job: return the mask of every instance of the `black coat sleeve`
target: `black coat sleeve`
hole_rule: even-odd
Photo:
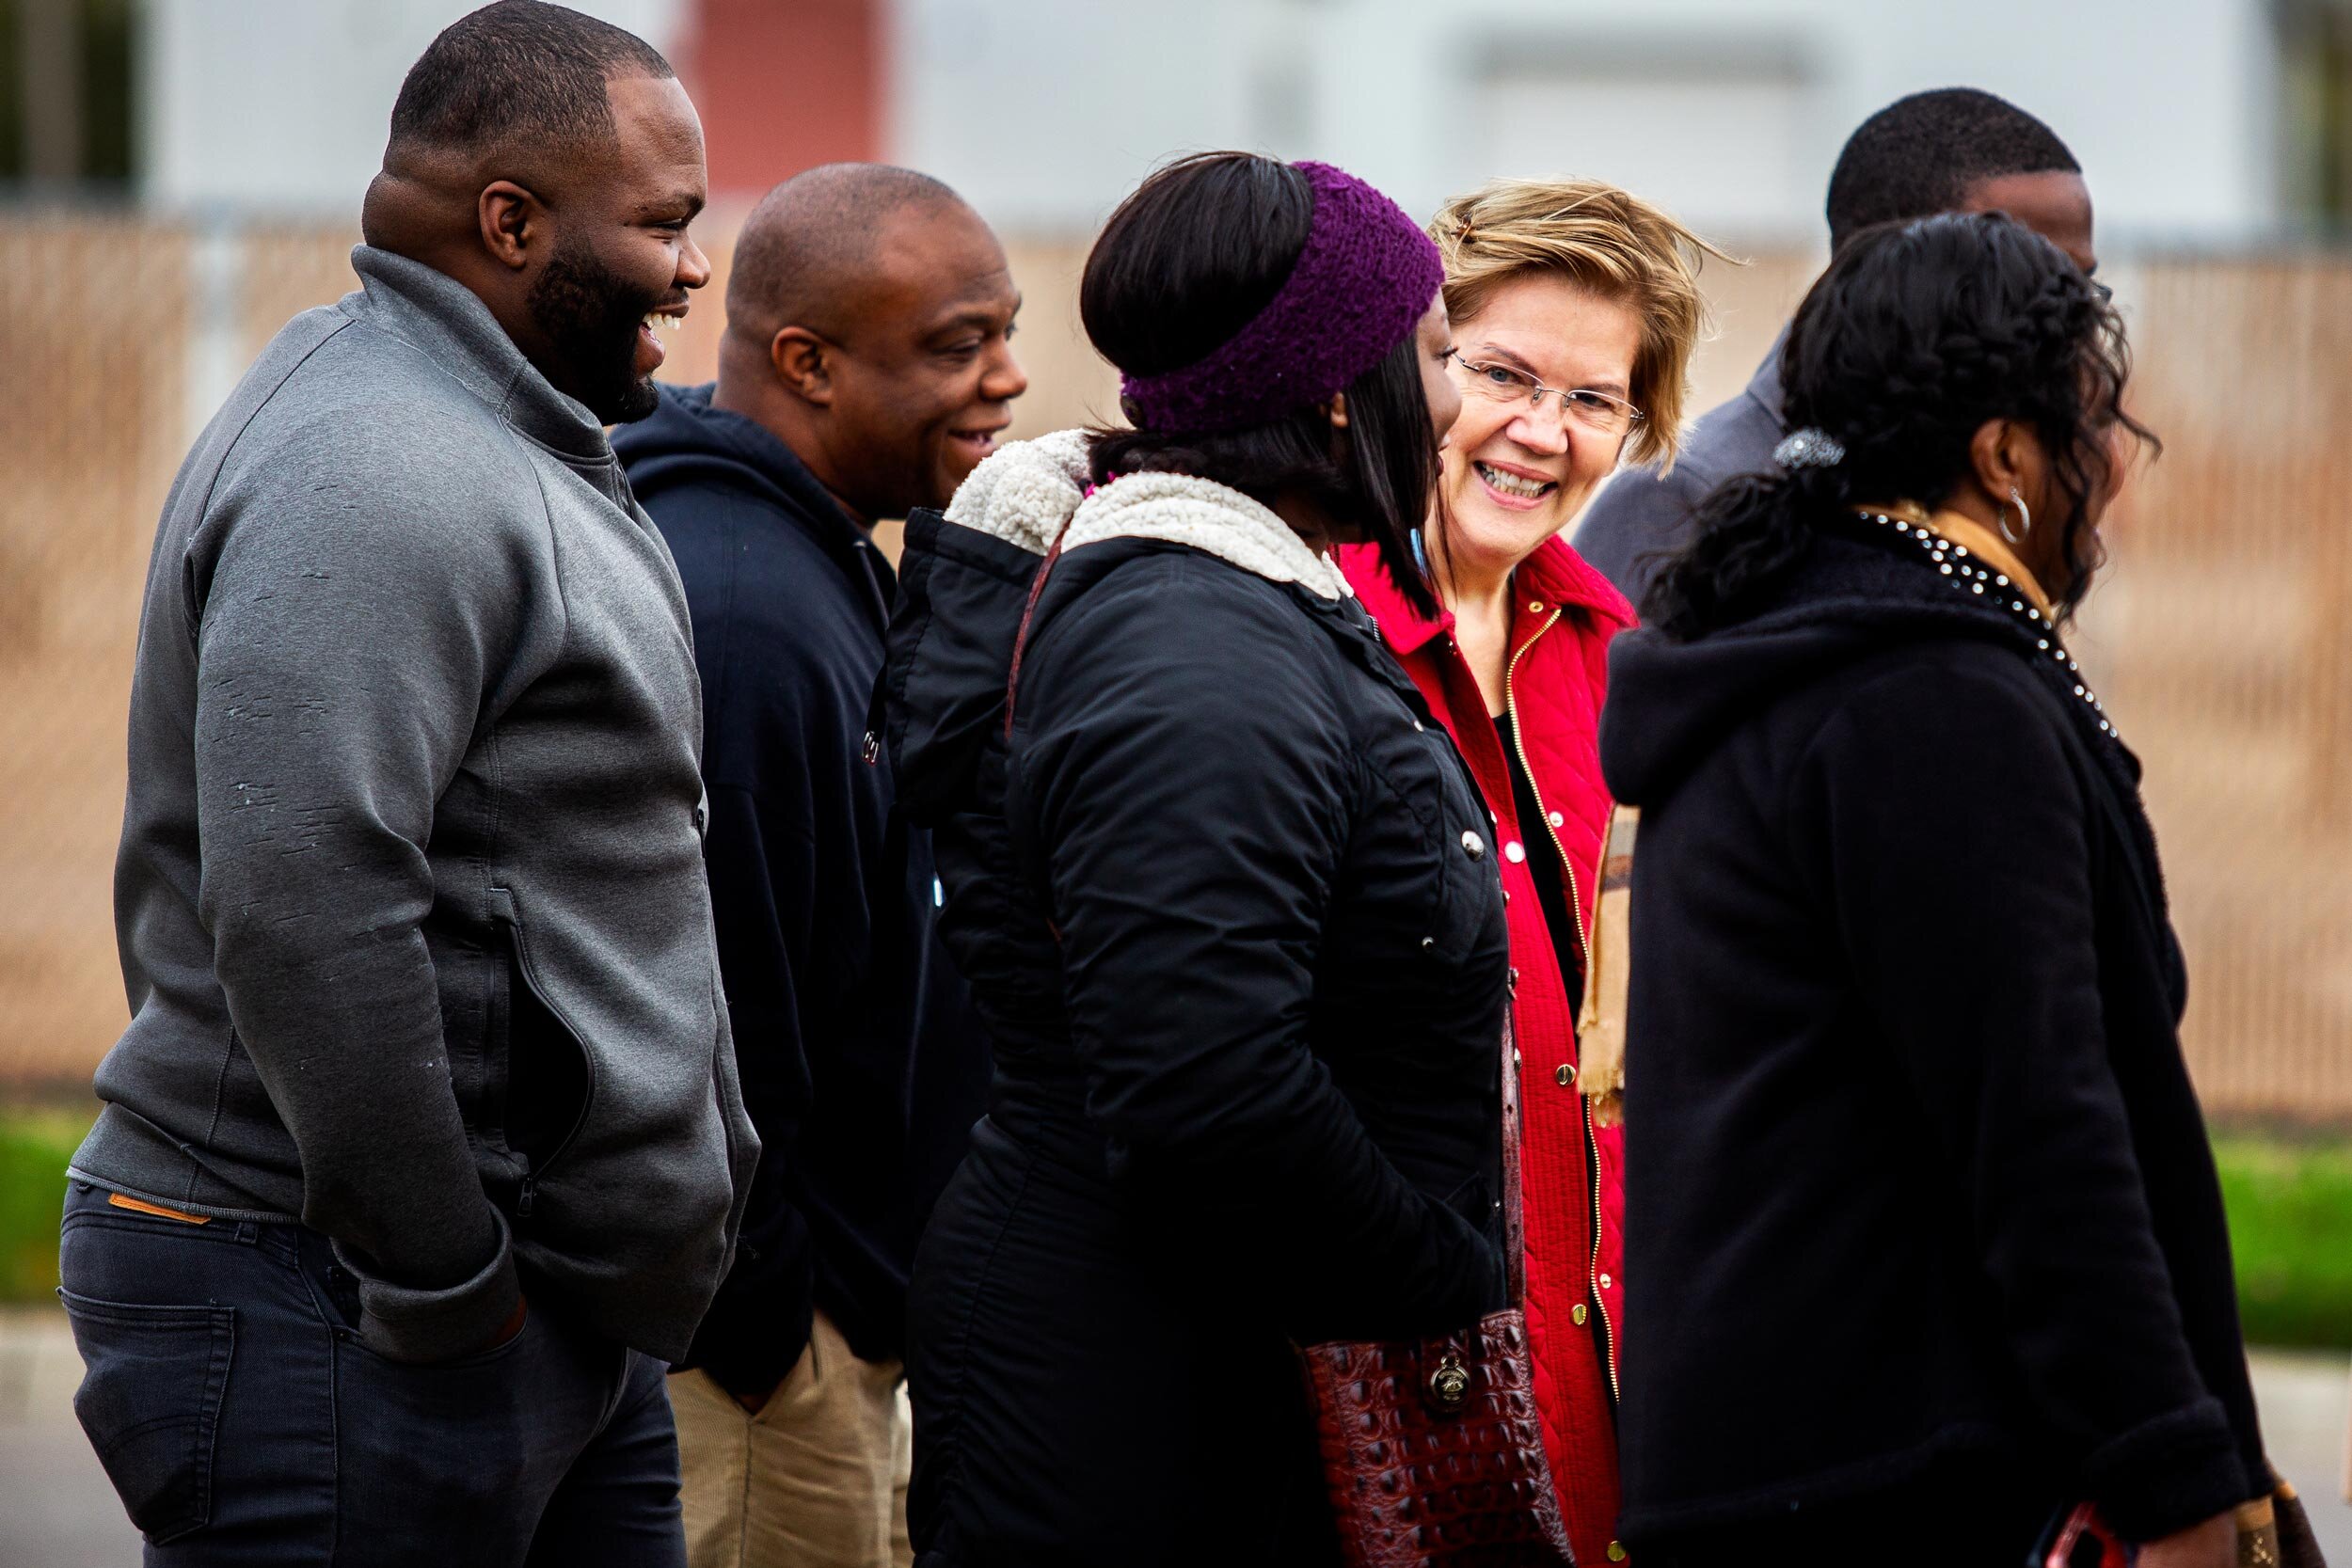
[[[1296,609],[1216,581],[1230,571],[1180,559],[1133,566],[1093,593],[1024,666],[1021,709],[1035,724],[1019,755],[1051,908],[1060,930],[1071,1032],[1087,1075],[1087,1108],[1106,1137],[1114,1180],[1153,1226],[1169,1262],[1207,1293],[1248,1300],[1296,1335],[1341,1323],[1385,1335],[1457,1326],[1500,1304],[1502,1268],[1494,1248],[1454,1213],[1418,1192],[1376,1146],[1308,1043],[1316,954],[1350,828],[1356,766],[1324,674],[1307,668]]]
[[[2253,1495],[2222,1410],[2199,1378],[2152,1214],[2106,1037],[2095,937],[2091,785],[2070,767],[2056,717],[2025,671],[1914,662],[1866,686],[1814,736],[1791,779],[1790,839],[1813,858],[1865,1006],[1968,1206],[1976,1251],[2002,1309],[2004,1337],[2046,1430],[2059,1438],[2089,1494],[2125,1535],[2147,1540],[2213,1515]]]

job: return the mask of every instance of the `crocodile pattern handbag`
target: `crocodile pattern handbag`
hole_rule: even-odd
[[[1353,1568],[1558,1568],[1574,1563],[1544,1451],[1533,1392],[1532,1359],[1524,1316],[1523,1239],[1518,1168],[1518,1086],[1507,1021],[1502,1037],[1502,1176],[1510,1307],[1450,1335],[1395,1341],[1323,1343],[1299,1348],[1328,1493],[1343,1559]]]

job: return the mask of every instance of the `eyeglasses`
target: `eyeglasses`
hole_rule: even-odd
[[[1547,393],[1557,398],[1564,410],[1582,425],[1603,435],[1619,436],[1645,416],[1628,400],[1589,388],[1562,389],[1545,386],[1531,374],[1502,363],[1469,361],[1456,349],[1447,351],[1447,357],[1465,373],[1469,389],[1500,404],[1524,403],[1532,409],[1540,408]]]

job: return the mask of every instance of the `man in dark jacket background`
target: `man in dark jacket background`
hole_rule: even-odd
[[[995,441],[1026,382],[1008,345],[1019,302],[1000,245],[976,214],[942,183],[902,168],[841,164],[807,171],[771,191],[748,220],[735,251],[719,377],[710,387],[663,389],[660,411],[615,439],[637,492],[669,540],[686,584],[705,695],[709,867],[722,965],[747,1103],[764,1144],[736,1264],[671,1388],[680,1431],[690,1555],[696,1568],[771,1562],[812,1568],[903,1562],[906,1420],[898,1396],[907,1277],[919,1227],[983,1108],[988,1056],[963,990],[931,932],[939,895],[928,837],[897,816],[887,758],[864,744],[896,577],[870,536],[874,521],[941,506]]]
[[[1833,254],[1855,233],[1874,224],[1948,212],[2003,212],[2052,241],[2088,274],[2096,270],[2091,200],[2074,155],[2044,122],[2004,100],[1976,88],[1952,87],[1910,94],[1871,116],[1848,138],[1831,176],[1825,206]],[[1622,591],[1638,610],[1662,560],[1689,543],[1691,513],[1712,488],[1729,479],[1767,469],[1783,435],[1780,364],[1785,327],[1741,393],[1700,417],[1669,472],[1647,467],[1620,471],[1594,499],[1573,537],[1576,549]]]

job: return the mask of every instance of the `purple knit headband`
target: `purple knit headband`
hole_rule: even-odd
[[[1155,431],[1213,433],[1265,424],[1296,409],[1324,402],[1372,368],[1413,329],[1443,281],[1442,263],[1436,246],[1400,208],[1378,190],[1331,165],[1303,161],[1293,166],[1308,177],[1315,199],[1308,237],[1288,278],[1263,309],[1229,341],[1200,361],[1167,373],[1122,378],[1122,406],[1136,427]]]

